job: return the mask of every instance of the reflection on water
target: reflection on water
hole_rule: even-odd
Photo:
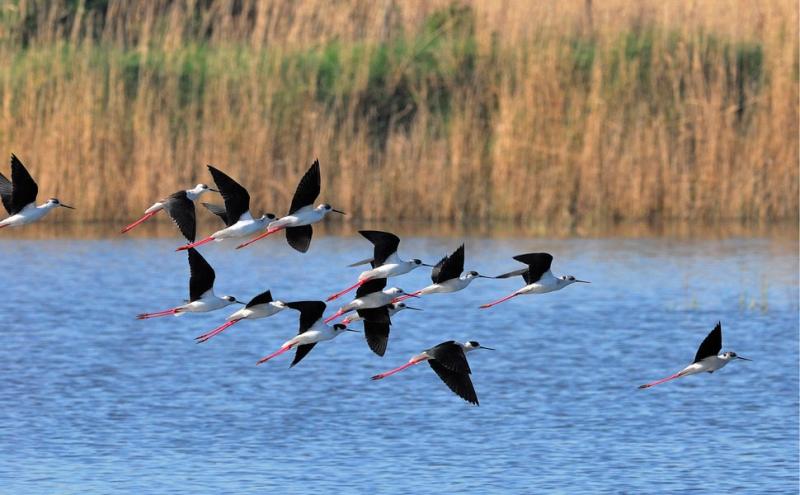
[[[242,323],[204,345],[196,345],[192,338],[222,322],[227,312],[137,322],[134,315],[180,303],[187,296],[186,254],[172,252],[180,242],[168,224],[146,228],[134,237],[112,236],[111,240],[71,239],[36,240],[0,238],[0,312],[3,316],[3,392],[0,396],[0,480],[7,493],[121,492],[152,493],[306,493],[313,491],[408,493],[442,487],[449,493],[685,493],[717,482],[733,493],[797,493],[798,437],[798,266],[796,238],[791,235],[740,237],[735,235],[592,238],[531,238],[520,233],[492,239],[470,230],[457,236],[412,237],[415,227],[403,226],[402,255],[433,262],[466,240],[466,267],[489,275],[516,268],[512,255],[537,249],[555,254],[554,270],[594,282],[546,295],[521,297],[485,312],[476,307],[516,289],[521,280],[476,280],[466,291],[414,301],[424,312],[398,314],[385,358],[370,354],[361,335],[347,334],[318,346],[297,368],[288,369],[289,356],[256,368],[255,361],[296,333],[296,316],[287,310],[269,319]],[[215,244],[201,251],[217,270],[217,291],[246,299],[267,288],[284,299],[319,299],[353,282],[359,271],[345,266],[365,256],[369,245],[361,238],[319,235],[306,256],[292,251],[282,239],[266,240],[242,252]],[[420,366],[377,383],[369,376],[400,364],[424,348],[448,339],[473,339],[498,350],[469,355],[481,407],[471,407],[450,393],[428,367]],[[691,377],[641,392],[635,386],[681,369],[718,319],[723,322],[725,347],[755,360],[732,364],[712,375]],[[429,283],[428,274],[420,270],[395,280],[402,288],[413,291]],[[147,240],[153,229],[170,238]]]

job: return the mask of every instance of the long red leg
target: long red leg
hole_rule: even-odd
[[[657,381],[642,385],[637,388],[641,389],[645,389],[680,377],[685,375],[681,372],[680,372],[665,378]]]
[[[179,313],[179,308],[174,308],[172,309],[166,310],[158,312],[140,314],[135,317],[138,319],[146,319],[165,316],[172,315]]]
[[[421,359],[417,360],[413,360],[397,368],[390,370],[386,372],[375,375],[370,378],[373,380],[378,380],[387,377],[404,370],[410,367],[426,360],[427,359]]]
[[[273,358],[286,352],[292,348],[294,346],[290,345],[289,346],[283,347],[277,351],[263,358],[255,364],[259,365]]]
[[[127,226],[121,230],[121,233],[125,233],[144,222],[155,215],[160,211],[160,209],[146,214],[138,220]]]
[[[369,280],[361,280],[355,284],[327,298],[327,301],[330,301],[336,299],[341,296],[359,287],[368,281]]]
[[[283,229],[285,227],[277,227],[279,228],[269,229],[264,233],[244,243],[239,245],[236,249],[240,249],[245,247],[261,239],[270,235]]]
[[[211,338],[223,332],[224,330],[240,321],[242,319],[235,319],[227,322],[218,327],[211,331],[197,337],[195,339],[198,343],[202,343],[207,341]]]
[[[4,224],[6,225],[0,225],[0,229],[4,228],[8,226],[8,224]]]
[[[518,293],[514,293],[510,295],[493,302],[481,305],[480,308],[483,309],[490,308],[494,306],[510,299],[519,295]]]
[[[343,314],[345,313],[340,309],[335,313],[326,319],[325,318],[324,323],[328,324],[330,322],[334,320]]]
[[[206,238],[205,239],[188,244],[177,248],[176,251],[186,250],[206,244],[215,240],[214,236],[210,236]]]
[[[419,296],[422,291],[420,290],[409,294],[404,295],[393,299],[392,302],[395,303],[400,302],[413,297],[419,297]]]

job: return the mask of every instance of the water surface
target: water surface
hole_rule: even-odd
[[[519,298],[487,311],[476,307],[516,289],[522,280],[477,280],[466,291],[414,301],[424,312],[397,315],[386,357],[371,355],[361,335],[347,334],[317,346],[301,364],[289,370],[290,355],[258,367],[254,363],[296,333],[296,313],[286,311],[269,319],[242,323],[204,345],[195,345],[192,338],[222,322],[228,311],[138,322],[133,315],[179,304],[187,295],[186,254],[173,252],[177,239],[69,240],[1,239],[0,243],[3,385],[0,406],[0,493],[255,493],[362,492],[391,493],[684,493],[714,483],[733,493],[798,493],[798,272],[796,239],[755,238],[697,239],[652,238],[640,239],[405,238],[401,254],[433,262],[466,240],[467,268],[490,274],[515,269],[514,254],[536,250],[555,253],[554,271],[593,281],[552,294]],[[358,237],[319,237],[305,256],[290,250],[280,238],[238,252],[221,245],[201,250],[217,271],[217,292],[246,299],[267,288],[284,300],[321,299],[353,282],[359,271],[345,266],[368,253],[368,244]],[[481,407],[470,406],[449,392],[428,366],[421,365],[380,382],[370,382],[370,375],[397,366],[421,350],[448,339],[477,340],[498,350],[469,354]],[[734,363],[713,375],[693,376],[641,392],[636,385],[673,373],[692,360],[698,344],[719,319],[723,324],[725,347],[755,361]],[[411,291],[430,283],[422,270],[394,280]]]

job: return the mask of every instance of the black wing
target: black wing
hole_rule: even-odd
[[[188,197],[184,191],[179,191],[169,196],[164,204],[164,209],[179,229],[184,237],[190,242],[194,242],[196,235],[196,216],[194,203]]]
[[[19,159],[13,153],[11,156],[11,182],[2,175],[0,181],[0,194],[4,207],[11,216],[19,212],[26,206],[31,203],[35,203],[38,192],[38,186]]]
[[[190,268],[190,279],[189,283],[190,291],[190,303],[199,299],[204,293],[213,288],[215,277],[215,273],[213,269],[194,247],[187,249]]]
[[[537,282],[543,274],[550,270],[553,256],[548,253],[528,253],[515,256],[512,258],[529,266],[527,274],[523,273],[523,277],[528,285]]]
[[[694,364],[708,357],[717,356],[722,348],[722,337],[721,324],[719,321],[714,329],[710,332],[701,344],[694,358]]]
[[[529,272],[529,268],[524,268],[505,273],[494,277],[494,278],[499,279],[503,279],[513,277],[513,276],[522,275],[526,282],[529,278],[528,274]]]
[[[246,189],[227,175],[211,165],[207,166],[223,198],[225,204],[225,208],[230,225],[237,222],[243,214],[249,211],[250,196]]]
[[[321,301],[298,301],[287,303],[287,306],[293,309],[300,311],[300,323],[298,333],[299,335],[311,328],[312,325],[322,317],[326,308],[326,304]]]
[[[321,178],[319,161],[316,160],[301,179],[294,194],[290,207],[289,214],[295,213],[296,211],[305,206],[312,205],[319,195],[321,188]]]
[[[469,375],[464,373],[459,373],[447,368],[441,362],[434,360],[427,361],[431,367],[445,384],[456,394],[466,401],[476,405],[480,405],[478,399]]]
[[[451,370],[458,373],[468,374],[471,373],[465,354],[461,345],[454,341],[446,341],[426,351],[431,358],[439,361],[442,365]]]
[[[356,291],[356,298],[359,298],[369,294],[381,291],[386,287],[387,279],[385,278],[380,278],[371,280],[361,285]]]
[[[365,319],[367,321],[372,321],[378,323],[382,323],[391,324],[389,313],[389,305],[376,308],[362,309],[357,310],[358,315]]]
[[[226,209],[223,207],[218,205],[207,203],[202,203],[204,207],[205,207],[212,213],[220,218],[224,222],[226,226],[230,226],[237,222],[233,221],[232,224],[229,220]]]
[[[383,357],[387,348],[390,330],[390,324],[385,322],[365,320],[364,321],[364,332],[365,338],[370,349],[376,354]]]
[[[246,304],[245,308],[249,308],[258,305],[265,304],[269,303],[273,301],[270,289],[258,295],[253,298]]]
[[[379,231],[362,230],[358,232],[374,245],[374,254],[372,260],[375,266],[379,266],[383,265],[389,256],[397,252],[400,240],[397,236],[391,233]]]
[[[286,238],[289,245],[296,250],[302,253],[308,252],[313,234],[313,230],[311,225],[302,225],[304,226],[288,227],[285,229],[286,233]]]
[[[360,260],[351,264],[348,265],[348,267],[354,267],[359,266],[365,264],[374,264],[374,262],[373,258],[368,258],[366,259]]]
[[[296,353],[294,358],[291,364],[290,363],[290,368],[295,366],[298,363],[312,350],[316,343],[309,344],[298,345],[296,348]]]
[[[450,255],[445,257],[436,264],[432,271],[431,279],[435,283],[441,283],[447,280],[459,278],[464,269],[464,245],[462,244],[459,248]]]

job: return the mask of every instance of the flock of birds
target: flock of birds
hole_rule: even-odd
[[[208,169],[218,189],[202,184],[170,195],[146,209],[143,216],[123,229],[124,234],[164,210],[189,242],[176,250],[187,251],[190,270],[189,299],[186,303],[166,310],[138,315],[139,320],[188,313],[206,313],[237,304],[245,306],[227,317],[225,323],[197,337],[197,343],[206,342],[241,321],[270,317],[286,309],[299,311],[299,333],[281,345],[279,349],[259,360],[259,365],[293,349],[295,354],[290,367],[296,366],[319,342],[328,341],[347,331],[357,332],[347,326],[362,320],[367,344],[376,355],[383,356],[387,348],[392,317],[402,310],[418,310],[402,301],[437,293],[451,293],[466,289],[475,278],[501,279],[521,275],[526,285],[509,295],[481,306],[486,309],[521,295],[546,293],[560,290],[575,283],[590,283],[570,275],[556,276],[551,272],[553,256],[547,253],[528,253],[513,257],[525,267],[492,277],[464,270],[465,253],[464,244],[432,266],[418,259],[404,260],[397,255],[400,239],[393,233],[369,230],[358,231],[374,246],[372,256],[349,266],[370,265],[370,269],[362,272],[355,284],[327,298],[328,303],[355,290],[355,298],[326,318],[327,303],[320,300],[284,302],[273,298],[269,289],[244,303],[229,295],[217,296],[214,291],[215,272],[196,247],[215,241],[252,238],[238,245],[237,250],[280,231],[284,231],[289,246],[302,253],[308,252],[313,234],[312,224],[322,221],[330,213],[345,214],[326,203],[314,206],[321,190],[320,164],[316,160],[298,183],[287,215],[279,218],[269,212],[255,219],[250,211],[250,196],[246,189],[222,171],[210,165]],[[465,354],[477,349],[494,350],[475,341],[459,342],[449,339],[414,356],[401,366],[373,376],[373,380],[383,379],[425,361],[455,394],[471,403],[478,405],[478,398],[470,378],[471,370]],[[57,207],[73,208],[52,197],[42,205],[36,206],[38,187],[20,160],[11,154],[11,181],[0,173],[0,197],[10,216],[0,222],[0,228],[15,227],[35,222]],[[748,360],[731,351],[720,354],[722,346],[721,323],[717,324],[701,344],[692,363],[679,372],[639,387],[646,388],[681,377],[704,372],[713,373],[735,359]],[[225,227],[196,242],[196,216],[194,202],[207,192],[219,192],[225,206],[203,203],[206,208],[221,219]],[[409,294],[397,287],[386,288],[387,279],[403,275],[423,266],[430,267],[432,284]],[[341,323],[330,324],[343,316]]]

